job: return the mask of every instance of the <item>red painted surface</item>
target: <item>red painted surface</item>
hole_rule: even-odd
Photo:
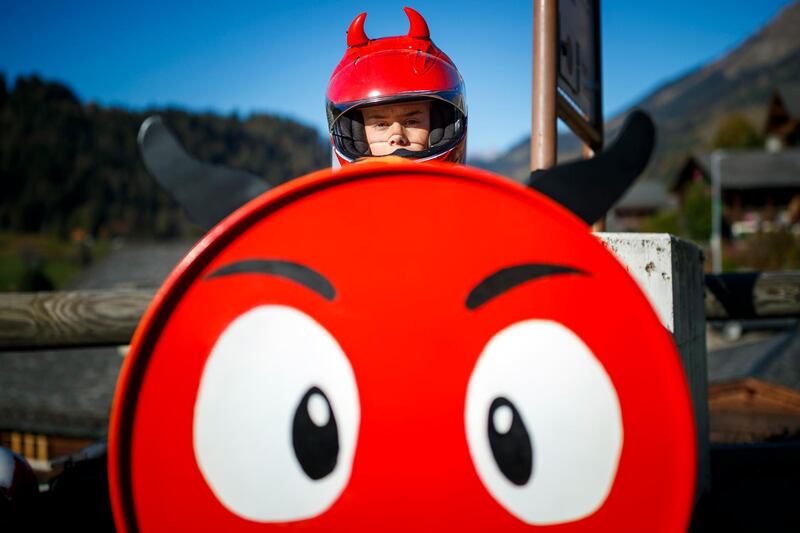
[[[540,528],[558,532],[589,531],[685,531],[690,517],[695,469],[694,430],[687,388],[673,342],[634,281],[582,222],[545,197],[505,179],[463,166],[409,165],[354,165],[337,172],[321,171],[272,190],[237,211],[204,237],[167,280],[139,327],[119,381],[110,430],[110,483],[116,520],[120,531],[266,531],[277,529],[352,531],[522,531]],[[193,451],[192,426],[198,387],[208,355],[223,330],[242,313],[268,303],[290,306],[312,317],[337,340],[354,370],[361,413],[352,470],[343,492],[327,511],[311,519],[285,523],[257,522],[238,517],[219,502],[200,471]],[[465,433],[465,394],[476,360],[493,334],[518,321],[537,318],[555,321],[575,332],[591,350],[612,381],[621,409],[624,438],[613,485],[602,506],[586,518],[562,524],[532,527],[512,515],[490,495],[473,466]],[[321,272],[337,289],[331,302],[293,281],[271,276],[240,275],[208,280],[203,277],[223,264],[247,258],[283,259],[300,263]],[[501,268],[526,263],[555,263],[583,269],[588,276],[557,276],[524,283],[474,310],[465,308],[466,295],[481,280]]]
[[[334,103],[354,102],[380,96],[423,91],[427,92],[452,90],[461,86],[463,82],[452,60],[421,31],[414,32],[414,21],[417,25],[426,24],[419,14],[407,8],[412,27],[408,35],[369,39],[364,32],[365,13],[358,15],[348,31],[348,47],[341,61],[332,74],[326,97]]]

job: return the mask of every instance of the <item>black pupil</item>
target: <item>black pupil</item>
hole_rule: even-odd
[[[311,387],[304,395],[295,411],[292,428],[292,441],[295,454],[303,471],[313,480],[318,480],[325,477],[333,471],[337,462],[339,450],[339,442],[338,431],[332,408],[326,395],[317,387]],[[320,411],[320,406],[325,408]]]
[[[488,413],[488,435],[491,449],[495,460],[500,470],[507,479],[516,485],[521,486],[527,483],[533,472],[533,451],[530,436],[519,413],[514,405],[507,398],[499,397],[493,400]]]

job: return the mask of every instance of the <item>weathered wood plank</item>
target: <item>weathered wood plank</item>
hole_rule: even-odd
[[[0,294],[0,349],[25,349],[56,348],[128,344],[141,317],[152,299],[155,290],[109,290],[99,291],[17,293]]]
[[[19,293],[0,294],[0,349],[22,349],[55,348],[128,344],[139,321],[156,291],[150,290],[108,290],[98,291]],[[762,317],[800,317],[800,271],[785,272],[710,274],[705,277],[705,311],[707,319],[746,319]]]
[[[800,271],[784,271],[780,272],[760,272],[717,274],[706,274],[705,306],[707,319],[741,319],[789,317],[800,317]]]

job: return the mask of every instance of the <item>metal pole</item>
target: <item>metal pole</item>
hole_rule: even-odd
[[[721,150],[715,150],[711,155],[712,200],[711,212],[712,220],[711,251],[712,261],[712,273],[722,273],[721,227],[722,223],[721,186],[722,171],[721,164],[724,154]]]
[[[550,168],[556,164],[557,152],[556,121],[557,29],[558,0],[533,0],[533,86],[532,109],[531,162],[531,170]]]

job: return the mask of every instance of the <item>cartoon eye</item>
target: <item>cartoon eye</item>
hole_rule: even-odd
[[[336,422],[331,410],[330,403],[324,393],[317,387],[312,387],[303,397],[293,417],[292,432],[292,442],[296,457],[302,469],[311,479],[316,480],[322,479],[333,471],[336,465],[339,449],[339,438]]]
[[[528,320],[513,324],[499,332],[487,343],[474,368],[467,390],[465,409],[465,427],[470,453],[480,479],[495,500],[517,518],[530,525],[548,525],[573,521],[589,516],[603,504],[614,482],[623,441],[622,417],[617,394],[606,371],[585,343],[572,331],[560,323],[546,320]]]
[[[199,469],[218,500],[230,511],[244,518],[261,522],[283,522],[307,519],[320,515],[332,506],[347,485],[355,451],[360,415],[358,395],[354,374],[348,359],[337,342],[326,329],[305,313],[287,306],[269,305],[251,309],[231,322],[219,337],[205,364],[195,404],[193,428],[194,450]]]
[[[519,413],[513,404],[505,398],[500,397],[493,400],[489,409],[487,431],[490,447],[496,463],[503,475],[515,485],[524,486],[531,477],[533,464],[532,444],[530,436]]]

